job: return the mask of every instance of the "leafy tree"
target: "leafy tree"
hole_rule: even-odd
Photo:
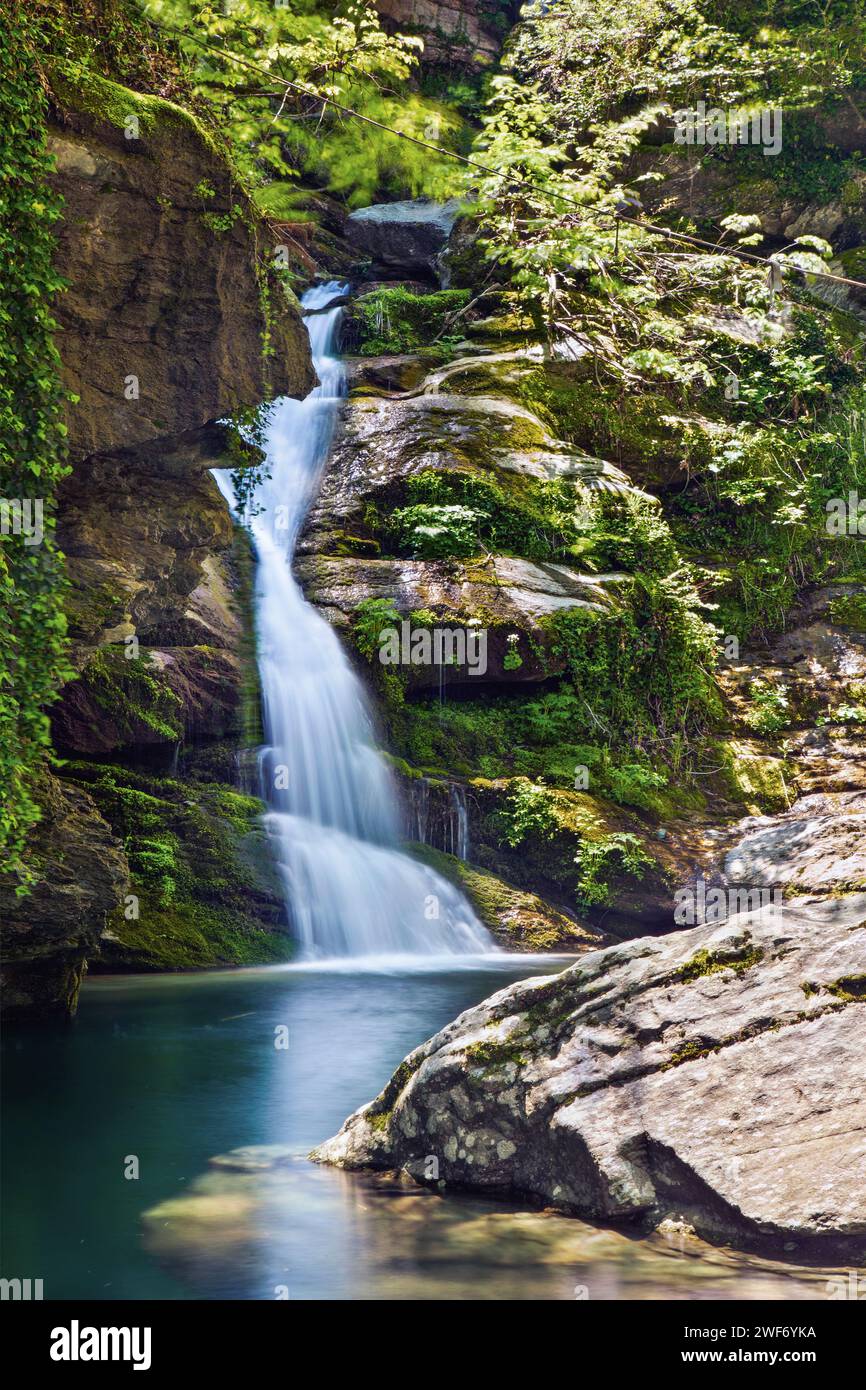
[[[218,109],[221,125],[233,145],[240,169],[251,186],[295,179],[302,171],[356,206],[369,203],[381,195],[437,194],[447,190],[451,175],[446,161],[371,125],[343,116],[331,102],[352,108],[374,121],[434,144],[440,139],[444,146],[459,133],[461,121],[445,107],[414,92],[407,86],[424,45],[420,38],[383,32],[375,6],[367,0],[350,0],[335,7],[312,0],[233,0],[224,7],[196,0],[143,0],[146,12],[172,35],[191,65],[195,89]],[[294,83],[303,90],[287,89],[282,80]]]

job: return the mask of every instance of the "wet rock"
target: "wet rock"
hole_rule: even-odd
[[[578,1216],[657,1225],[668,1217],[689,1223],[704,1238],[773,1249],[854,1259],[866,1252],[866,1220],[860,1196],[866,1176],[866,1068],[862,1046],[866,953],[866,894],[821,902],[808,898],[662,938],[645,938],[588,955],[555,979],[535,979],[510,987],[463,1015],[407,1058],[379,1097],[356,1113],[313,1157],[348,1168],[404,1168],[420,1182],[436,1170],[440,1184],[537,1198]]]
[[[345,358],[345,364],[349,389],[358,394],[366,390],[375,391],[399,392],[412,389],[421,383],[426,373],[426,365],[414,354],[393,354],[386,356]]]
[[[557,439],[533,412],[500,396],[467,396],[434,392],[394,400],[363,397],[348,402],[331,457],[322,476],[319,493],[307,516],[297,554],[326,554],[345,543],[346,534],[371,538],[369,506],[380,507],[385,514],[402,500],[407,479],[423,471],[470,473],[492,480],[519,500],[521,479],[568,481],[587,494],[597,490],[637,493],[626,474],[613,465]]]
[[[255,703],[243,607],[250,546],[238,544],[224,503],[206,470],[225,462],[225,430],[213,423],[238,408],[257,406],[269,390],[302,397],[314,384],[308,340],[295,304],[274,281],[266,317],[258,277],[262,225],[241,195],[223,155],[193,115],[172,104],[60,64],[51,70],[53,183],[63,199],[56,267],[69,286],[55,306],[64,386],[72,394],[67,421],[74,468],[59,489],[57,524],[70,582],[67,604],[72,660],[77,673],[52,709],[55,740],[67,752],[121,757],[133,750],[172,756],[185,739],[238,738]],[[136,943],[120,942],[128,923],[119,904],[131,884],[124,843],[131,844],[128,812],[141,812],[133,847],[151,871],[149,912],[138,928],[147,941],[137,963],[172,965],[172,949],[188,964],[238,958],[262,941],[265,959],[273,959],[272,932],[282,914],[281,897],[242,865],[256,831],[240,821],[223,835],[211,804],[232,793],[227,787],[185,791],[191,813],[181,825],[166,799],[123,785],[124,769],[111,769],[102,820],[87,789],[49,779],[45,816],[27,849],[36,883],[22,899],[3,883],[2,916],[7,1008],[22,1015],[73,1012],[84,963],[102,947],[125,967],[136,963]],[[210,863],[214,888],[242,886],[248,899],[220,919],[213,903],[195,903],[179,918],[167,869],[160,887],[159,864]],[[266,330],[275,352],[262,352]]]

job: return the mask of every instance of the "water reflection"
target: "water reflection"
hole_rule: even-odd
[[[823,1297],[831,1271],[793,1268],[710,1247],[692,1236],[676,1235],[639,1239],[547,1212],[533,1212],[466,1196],[440,1196],[396,1175],[358,1175],[320,1169],[273,1147],[219,1155],[186,1195],[160,1204],[145,1215],[145,1245],[175,1276],[189,1282],[197,1297],[223,1297],[374,1300],[754,1299],[813,1299]]]

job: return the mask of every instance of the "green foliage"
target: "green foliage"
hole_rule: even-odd
[[[756,679],[750,685],[751,706],[745,716],[745,722],[757,732],[770,736],[780,732],[790,722],[789,705],[786,687],[774,685],[771,681]]]
[[[582,841],[576,861],[579,867],[577,890],[579,899],[587,907],[601,907],[610,904],[613,885],[625,875],[640,880],[654,864],[643,848],[640,837],[630,832],[613,832],[596,840],[586,839]]]
[[[440,355],[446,353],[453,339],[447,336],[447,327],[450,318],[468,302],[469,291],[461,289],[439,291],[428,294],[416,294],[402,286],[380,288],[358,297],[353,303],[352,314],[358,326],[358,351],[363,355],[381,355],[412,352],[433,345],[437,338]]]
[[[111,917],[105,951],[108,968],[176,970],[227,964],[246,965],[285,960],[292,954],[292,943],[275,917],[277,891],[262,895],[269,871],[265,837],[259,823],[262,803],[229,787],[209,782],[188,783],[107,764],[81,762],[67,764],[64,775],[85,787],[124,846],[131,872],[131,892],[138,900],[138,916],[128,919],[122,907]]]
[[[633,745],[651,744],[658,740],[672,748],[672,741],[702,730],[719,711],[712,672],[716,661],[714,629],[695,612],[695,594],[686,572],[676,572],[662,579],[638,575],[630,587],[630,603],[613,615],[600,615],[585,609],[561,609],[546,620],[551,633],[553,654],[565,660],[576,693],[607,744],[624,737]]]
[[[46,709],[67,673],[61,558],[54,543],[54,502],[57,485],[66,472],[62,393],[59,384],[59,358],[53,342],[52,300],[63,287],[53,269],[54,227],[61,207],[45,181],[52,162],[45,146],[45,98],[33,53],[38,36],[35,19],[18,2],[7,8],[0,44],[0,210],[0,434],[0,498],[41,504],[45,537],[35,545],[12,529],[0,535],[0,787],[0,845],[7,867],[25,876],[19,857],[27,832],[39,815],[31,793],[33,775],[45,755],[49,742]]]
[[[444,147],[461,138],[462,121],[453,111],[407,87],[422,46],[419,38],[383,32],[375,8],[361,0],[347,0],[336,7],[317,0],[292,0],[276,6],[271,0],[234,0],[229,8],[203,0],[143,0],[146,13],[170,32],[190,65],[195,91],[215,107],[248,186],[295,179],[302,171],[357,207],[386,196],[439,195],[449,190],[451,175],[446,161],[425,150],[344,116],[317,98],[324,98],[358,110],[371,120]],[[194,35],[213,47],[203,48],[185,35]],[[296,84],[301,90],[286,89],[281,78]]]
[[[534,784],[527,779],[519,779],[498,814],[497,821],[503,840],[513,848],[530,838],[551,839],[557,830],[557,822],[547,790],[542,786]]]
[[[115,725],[123,741],[137,742],[141,732],[141,726],[168,742],[178,741],[183,735],[182,701],[162,678],[158,667],[153,666],[149,652],[143,650],[137,659],[128,659],[124,649],[106,646],[98,649],[86,666],[80,679],[84,689]]]
[[[427,559],[454,557],[468,557],[478,551],[478,525],[481,514],[473,509],[456,504],[419,504],[397,510],[391,517],[391,526],[398,537],[401,547],[414,556]]]
[[[404,494],[407,505],[394,507],[381,523],[378,531],[384,547],[396,546],[397,552],[442,557],[465,557],[487,550],[540,560],[551,559],[573,560],[578,557],[587,565],[593,544],[593,517],[582,491],[566,480],[544,481],[528,478],[507,479],[464,472],[423,469],[406,480]],[[421,531],[424,527],[435,529],[434,538]]]
[[[355,610],[353,618],[353,639],[358,650],[367,660],[372,660],[380,647],[380,635],[384,628],[399,627],[401,616],[391,599],[368,599],[362,601]]]
[[[254,499],[258,488],[268,476],[265,447],[267,431],[273,409],[272,403],[266,402],[259,406],[236,412],[228,423],[228,457],[237,513],[244,521],[248,521],[261,511]]]

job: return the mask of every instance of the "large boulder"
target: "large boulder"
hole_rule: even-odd
[[[862,1047],[866,973],[866,894],[819,903],[807,898],[661,938],[647,938],[586,955],[558,977],[529,980],[506,989],[465,1014],[407,1057],[379,1097],[356,1113],[313,1157],[346,1168],[405,1169],[418,1180],[542,1201],[576,1216],[652,1225],[674,1216],[711,1239],[811,1256],[854,1259],[866,1253],[866,1215],[862,1202],[866,1173],[866,1061]]]
[[[512,557],[492,556],[485,562],[467,562],[309,556],[298,562],[297,572],[307,597],[336,627],[350,629],[362,604],[375,600],[392,602],[401,619],[399,626],[383,619],[382,630],[394,632],[395,649],[382,646],[380,660],[399,666],[413,692],[462,685],[469,691],[484,683],[535,684],[565,671],[566,659],[556,647],[555,633],[544,621],[560,610],[582,609],[602,621],[618,612],[617,589],[628,577],[615,574],[584,574],[565,565],[530,562]],[[431,644],[437,631],[465,634],[467,659],[448,660],[450,648],[443,646],[441,659],[432,658],[410,663],[411,640],[424,624],[431,627]]]
[[[442,204],[429,199],[417,199],[372,205],[352,213],[346,222],[346,234],[350,244],[369,257],[374,264],[410,277],[419,274],[437,280],[443,274],[442,257],[461,208],[460,200],[454,198]]]

